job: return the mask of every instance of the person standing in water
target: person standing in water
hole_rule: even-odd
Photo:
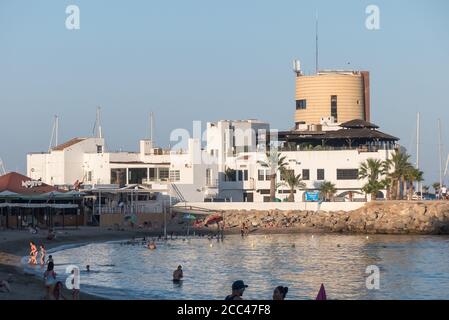
[[[29,264],[37,265],[37,255],[38,253],[36,245],[32,242],[30,242],[30,251]]]
[[[175,271],[173,273],[173,281],[180,282],[178,281],[182,280],[183,276],[183,272],[182,267],[180,264]]]
[[[273,300],[285,300],[286,295],[288,291],[288,287],[279,286],[275,288],[273,294]]]
[[[242,296],[245,290],[248,286],[247,284],[246,286],[242,280],[236,280],[232,285],[232,293],[225,298],[226,301],[239,300],[243,300]]]
[[[46,251],[44,245],[41,245],[40,248],[40,263],[42,266],[45,265],[46,253]]]

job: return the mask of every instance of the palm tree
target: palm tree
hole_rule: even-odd
[[[436,182],[432,184],[432,186],[435,192],[435,195],[439,193],[440,185],[440,183],[438,182]]]
[[[372,181],[378,181],[379,177],[384,174],[384,168],[383,163],[381,160],[375,159],[370,159],[372,158],[368,159],[360,165],[359,170],[359,179],[367,179],[371,182]]]
[[[412,167],[408,169],[405,174],[405,178],[409,185],[409,189],[408,196],[409,200],[412,200],[413,194],[414,182],[419,182],[423,181],[423,172],[416,168]]]
[[[290,193],[288,199],[289,202],[294,202],[294,193],[296,189],[302,189],[306,187],[306,184],[302,181],[301,174],[295,175],[294,170],[285,170],[285,169],[281,171],[281,175],[284,181],[284,185],[288,186],[290,189]]]
[[[363,186],[362,190],[367,194],[370,194],[374,200],[377,198],[377,193],[384,188],[384,183],[379,180],[380,176],[384,174],[384,165],[382,161],[377,159],[368,159],[360,165],[358,179],[366,179],[369,181]]]
[[[265,168],[268,168],[270,172],[270,201],[273,202],[275,201],[276,186],[276,182],[277,172],[283,170],[287,166],[288,162],[285,162],[286,156],[282,156],[277,150],[276,148],[272,148],[266,155],[266,161],[258,161],[256,162]]]
[[[424,194],[428,194],[430,190],[430,186],[426,185],[422,186],[422,189]]]
[[[363,186],[362,191],[366,193],[366,194],[370,194],[372,200],[376,200],[378,192],[384,188],[385,186],[385,184],[381,181],[371,180],[373,181],[370,181]]]
[[[412,166],[409,161],[410,155],[409,155],[398,150],[397,149],[390,159],[386,160],[385,167],[387,170],[388,175],[392,180],[393,185],[396,190],[396,199],[398,200],[401,198],[401,191],[403,191],[406,181],[405,177],[406,177],[407,172]],[[403,195],[405,192],[402,192]]]
[[[326,201],[331,200],[336,192],[335,184],[332,183],[327,181],[324,181],[320,186],[319,188],[320,192]]]

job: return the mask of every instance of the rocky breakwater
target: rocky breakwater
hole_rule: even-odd
[[[270,210],[264,211],[254,210],[248,211],[242,210],[225,212],[225,222],[227,230],[238,232],[244,222],[250,231],[277,231],[281,230],[302,232],[303,231],[314,231],[348,233],[385,234],[449,234],[449,202],[423,202],[401,201],[390,201],[386,202],[372,202],[359,209],[347,212],[341,211],[330,212],[316,211],[292,211]]]

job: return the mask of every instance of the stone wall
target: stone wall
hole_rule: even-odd
[[[238,231],[244,221],[253,231],[274,230],[285,229],[283,230],[337,232],[345,233],[418,234],[449,234],[449,202],[435,201],[423,202],[401,201],[389,201],[387,202],[371,202],[360,208],[349,212],[341,211],[330,212],[318,211],[308,211],[252,210],[248,211],[240,210],[230,210],[225,212],[225,224],[228,231]]]

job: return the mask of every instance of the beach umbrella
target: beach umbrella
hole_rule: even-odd
[[[190,214],[184,214],[183,219],[190,221],[198,219],[194,216],[195,215]],[[189,234],[189,223],[187,226],[187,237]]]
[[[217,223],[223,220],[223,218],[221,214],[217,214],[210,216],[206,221],[206,225],[210,224]]]
[[[184,214],[183,219],[188,220],[195,220],[197,219],[196,216],[195,216],[191,214]]]

